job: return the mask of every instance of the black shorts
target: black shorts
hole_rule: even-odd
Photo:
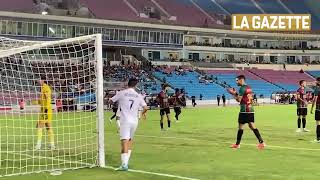
[[[170,108],[168,107],[169,108],[164,108],[160,109],[160,115],[162,116],[166,114],[170,114]]]
[[[315,113],[315,119],[316,121],[320,121],[320,110],[316,110]]]
[[[300,116],[306,116],[307,114],[307,108],[298,108],[297,111],[297,115]]]
[[[177,112],[181,112],[181,107],[174,107],[174,111]]]
[[[238,123],[243,124],[249,123],[253,123],[255,122],[254,113],[239,113],[238,122]]]

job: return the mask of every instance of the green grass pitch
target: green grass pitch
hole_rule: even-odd
[[[135,144],[130,162],[130,168],[147,172],[159,173],[204,180],[215,179],[237,179],[249,180],[276,179],[280,180],[287,179],[293,180],[312,179],[319,179],[320,173],[319,169],[320,159],[320,144],[312,143],[315,137],[315,123],[313,115],[308,116],[307,127],[312,132],[299,134],[295,132],[296,128],[296,107],[292,105],[268,105],[256,107],[256,124],[262,135],[267,145],[266,149],[262,151],[256,150],[257,141],[252,131],[245,129],[240,150],[233,150],[228,147],[235,141],[237,130],[237,119],[239,107],[222,107],[183,109],[180,123],[172,123],[172,128],[165,132],[160,132],[159,125],[159,111],[149,111],[147,121],[142,121],[136,133]],[[111,169],[92,168],[72,171],[64,171],[61,176],[52,176],[47,173],[34,174],[22,176],[3,177],[2,180],[38,180],[42,179],[57,180],[71,179],[84,180],[103,180],[107,179],[118,180],[128,179],[133,180],[150,179],[154,180],[177,179],[159,175],[134,172],[117,172]],[[111,113],[106,113],[105,137],[106,151],[106,161],[109,166],[116,167],[120,164],[120,145],[115,123],[111,124],[107,121]],[[84,115],[80,112],[77,116]]]

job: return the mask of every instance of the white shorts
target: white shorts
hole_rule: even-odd
[[[120,140],[126,140],[133,139],[135,132],[137,128],[138,124],[132,124],[124,123],[120,123]]]

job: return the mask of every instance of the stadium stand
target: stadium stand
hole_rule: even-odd
[[[138,88],[142,91],[149,95],[158,93],[161,89],[161,82],[153,77],[151,73],[148,72],[140,67],[136,66],[131,66],[116,65],[112,66],[105,66],[104,69],[104,80],[110,82],[126,82],[129,78],[133,77],[139,79],[139,84]]]
[[[235,1],[231,0],[214,0],[218,3],[223,7],[229,12],[232,13],[230,14],[237,13],[252,14],[257,13],[263,13],[250,1],[252,0],[239,0]]]
[[[226,47],[235,48],[239,48],[262,49],[272,49],[289,50],[303,50],[301,49],[310,50],[319,50],[320,48],[320,47],[314,46],[310,46],[303,48],[302,48],[298,46],[291,47],[287,46],[281,46],[281,45],[273,47],[273,46],[268,47],[268,46],[255,47],[255,46],[247,44],[232,44],[216,43],[212,44],[210,43],[194,42],[190,42],[192,43],[185,42],[185,45],[188,46],[202,46],[219,47]]]
[[[230,25],[230,21],[225,21],[226,18],[230,16],[230,14],[239,13],[251,14],[258,13],[311,13],[312,17],[312,24],[313,28],[320,28],[319,19],[315,11],[310,11],[310,4],[305,0],[271,0],[267,1],[257,0],[240,0],[236,1],[228,0],[148,0],[110,0],[106,1],[98,0],[74,0],[74,2],[78,2],[78,5],[72,5],[79,8],[72,11],[64,11],[67,13],[61,13],[61,9],[54,3],[48,0],[44,0],[40,1],[36,0],[2,0],[1,3],[0,10],[5,11],[25,12],[34,13],[39,13],[40,8],[47,7],[52,15],[79,16],[81,17],[81,8],[87,8],[92,17],[100,19],[105,19],[126,21],[143,22],[166,24],[173,24],[200,27],[212,27],[227,28],[222,24]],[[152,8],[151,13],[155,13],[155,16],[149,14],[147,8]],[[62,7],[65,9],[69,9],[69,7]],[[117,12],[113,10],[117,8]],[[141,16],[141,14],[145,14],[145,16]]]
[[[218,14],[225,15],[229,14],[229,12],[228,12],[220,6],[219,6],[211,1],[212,0],[195,0],[193,1],[199,5],[197,6],[199,6],[203,9],[208,13],[214,16]]]
[[[203,9],[210,14],[214,15],[219,14],[229,14],[229,12],[228,12],[220,6],[219,6],[210,0],[194,0],[195,4],[196,3]]]
[[[144,17],[140,15],[143,14],[145,15],[145,18],[151,17],[150,14],[151,13],[153,12],[147,12],[149,11],[148,8],[150,8],[150,11],[152,7],[154,10],[154,12],[152,13],[159,12],[161,11],[157,11],[159,10],[154,8],[156,8],[156,6],[152,1],[146,0],[127,0],[128,4],[129,3],[128,5],[133,7],[135,12],[136,10],[137,12],[138,13],[140,17]],[[161,12],[160,14],[158,15],[165,14]],[[158,18],[160,19],[161,17],[159,16]]]
[[[160,81],[156,79],[152,78],[150,76],[148,77],[143,77],[140,79],[139,88],[143,93],[144,90],[145,94],[150,95],[156,94],[160,92],[161,90],[161,81]]]
[[[308,8],[303,1],[299,0],[289,0],[291,1],[285,0],[280,0],[282,3],[294,13],[308,13]]]
[[[20,59],[7,59],[1,58],[0,61],[0,73],[1,77],[6,77],[4,78],[0,78],[0,83],[4,91],[8,91],[15,88],[16,89],[22,91],[34,91],[37,89],[28,89],[33,87],[34,82],[31,80],[37,77],[38,76],[31,73],[26,73],[28,72],[32,72],[32,67],[28,65],[25,61],[23,61]],[[21,86],[15,87],[15,85],[14,84],[22,84],[25,86]],[[21,73],[18,72],[20,71]],[[21,83],[19,82],[22,81]]]
[[[287,9],[280,4],[278,0],[272,0],[264,1],[258,0],[254,0],[257,4],[259,6],[263,9],[265,13],[284,14],[291,13],[287,11],[289,10]]]
[[[124,20],[132,21],[136,21],[139,19],[137,15],[129,7],[123,0],[110,0],[106,1],[96,0],[81,0],[80,2],[84,5],[89,8],[96,18],[105,19]]]
[[[47,81],[52,87],[55,92],[60,94],[61,97],[79,97],[83,99],[89,98],[95,93],[87,90],[93,85],[92,82],[93,76],[89,76],[91,70],[94,75],[94,66],[89,63],[84,63],[84,65],[78,65],[71,63],[66,67],[64,63],[42,62],[32,62],[24,61],[18,58],[6,58],[8,59],[0,58],[0,70],[1,68],[0,77],[0,85],[2,89],[2,93],[5,94],[13,91],[11,90],[17,91],[17,93],[12,93],[8,96],[0,96],[0,103],[7,104],[16,104],[21,97],[27,101],[31,101],[36,99],[39,91],[39,85],[36,84],[40,78],[39,74],[46,74]],[[59,74],[54,72],[66,72]],[[71,71],[76,72],[78,73],[71,73]],[[80,79],[77,77],[85,77]],[[56,79],[61,79],[58,81],[54,80]]]
[[[33,0],[2,0],[1,2],[0,11],[5,11],[22,12],[33,12],[35,7],[34,4]]]
[[[308,82],[313,82],[314,80],[312,77],[303,72],[295,71],[277,71],[273,70],[255,69],[250,69],[252,70],[248,70],[263,79],[269,82],[279,86],[286,90],[290,91],[294,91],[297,89],[298,85],[298,81],[302,80],[306,80]]]
[[[128,1],[137,11],[141,13],[141,12],[145,12],[145,8],[148,7],[156,7],[155,3],[154,5],[152,1],[146,0],[128,0]]]
[[[264,97],[269,98],[273,92],[282,91],[283,89],[273,84],[269,83],[255,75],[246,70],[207,70],[206,73],[210,75],[214,75],[217,79],[219,81],[227,84],[233,87],[237,87],[235,80],[236,76],[241,75],[245,75],[247,80],[247,82],[252,88],[254,92],[255,93],[259,96],[263,96]]]
[[[216,23],[213,21],[200,10],[190,1],[188,0],[156,0],[156,2],[162,6],[168,13],[177,17],[177,22],[178,24],[194,26],[201,26],[199,27],[208,26]]]
[[[288,9],[294,13],[301,14],[311,14],[312,16],[312,27],[314,28],[318,28],[320,27],[319,22],[319,20],[315,14],[311,11],[306,2],[306,0],[280,0]]]
[[[307,71],[308,75],[309,74],[315,78],[320,77],[320,71]]]
[[[198,100],[200,96],[201,93],[203,96],[203,100],[215,99],[217,95],[219,95],[226,94],[228,98],[229,97],[226,93],[225,89],[221,86],[217,84],[212,80],[207,79],[209,80],[202,79],[200,74],[191,70],[186,69],[180,70],[182,69],[176,70],[172,68],[167,68],[169,69],[158,69],[153,73],[155,77],[156,77],[168,83],[174,88],[184,89],[188,97],[195,96]]]

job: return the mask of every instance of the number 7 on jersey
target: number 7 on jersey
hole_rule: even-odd
[[[133,106],[134,102],[134,100],[128,100],[131,102],[130,109],[131,110]]]

